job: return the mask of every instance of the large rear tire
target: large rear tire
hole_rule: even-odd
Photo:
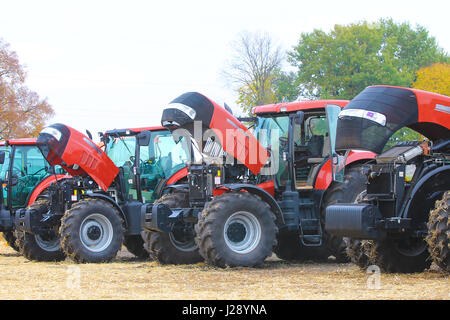
[[[123,223],[118,211],[114,206],[105,201],[97,199],[86,199],[73,204],[72,208],[66,211],[61,221],[60,233],[61,235],[61,245],[65,253],[76,262],[81,263],[91,263],[108,262],[112,260],[120,249],[123,241]]]
[[[145,232],[145,247],[149,252],[151,257],[163,264],[192,264],[202,262],[203,258],[200,256],[197,244],[195,242],[195,236],[194,227],[187,227],[183,224],[180,224],[174,231],[169,233],[163,232]],[[177,191],[165,195],[156,201],[155,204],[160,203],[167,205],[170,208],[185,208],[189,207],[188,193],[184,192],[175,192]]]
[[[251,267],[262,265],[265,259],[271,255],[276,242],[277,228],[274,221],[275,217],[266,203],[259,198],[247,192],[230,192],[214,198],[204,209],[201,217],[196,226],[196,240],[201,254],[208,264],[221,267],[236,267],[240,266]]]
[[[144,245],[144,241],[141,235],[129,235],[124,237],[124,241],[123,244],[127,249],[128,251],[134,255],[139,259],[147,259],[150,257],[149,253],[145,250]]]
[[[16,244],[19,249],[19,251],[26,259],[34,261],[60,261],[65,260],[66,256],[61,247],[59,234],[57,230],[54,230],[45,236],[36,235],[25,232],[16,231],[15,236],[17,237]],[[49,208],[48,200],[39,200],[30,205],[29,209],[34,209],[39,212],[46,213]]]
[[[20,250],[16,243],[17,237],[16,239],[15,232],[13,231],[5,231],[7,232],[3,232],[3,237],[9,246],[14,250],[18,252]]]
[[[346,168],[343,182],[339,183],[333,183],[326,192],[322,204],[321,219],[323,234],[323,243],[322,248],[330,255],[334,256],[337,262],[347,262],[351,259],[347,256],[346,250],[347,246],[343,238],[329,234],[325,229],[325,224],[326,208],[331,205],[339,203],[354,203],[358,197],[366,191],[366,176],[363,174],[361,165],[356,165]]]
[[[431,210],[429,220],[427,225],[428,229],[428,234],[426,238],[429,248],[430,255],[435,263],[445,272],[450,273],[450,221],[449,217],[450,197],[450,191],[446,191],[443,196],[442,200],[436,201],[435,208]]]

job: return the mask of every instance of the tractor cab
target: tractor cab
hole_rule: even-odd
[[[137,200],[144,203],[153,202],[158,196],[169,179],[171,177],[186,167],[186,163],[188,159],[185,147],[182,141],[175,142],[170,132],[163,127],[150,127],[146,128],[124,129],[109,130],[101,137],[105,144],[105,151],[108,156],[123,173],[125,188],[125,198]]]
[[[2,208],[9,210],[26,207],[32,192],[38,184],[51,174],[54,173],[50,166],[44,158],[36,145],[36,139],[15,139],[0,143],[0,173],[1,187],[2,191],[0,195]],[[56,169],[61,172],[61,167]]]
[[[349,102],[341,100],[323,100],[319,101],[294,102],[254,107],[252,112],[258,117],[255,129],[255,134],[259,141],[264,141],[264,145],[279,159],[274,181],[281,190],[285,190],[287,182],[291,184],[291,189],[305,190],[314,189],[317,175],[319,171],[334,153],[335,124],[338,113]],[[293,166],[289,165],[290,160]]]

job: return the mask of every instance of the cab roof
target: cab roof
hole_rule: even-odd
[[[37,138],[22,138],[20,139],[15,139],[1,140],[0,142],[0,146],[4,145],[7,143],[10,145],[35,145],[36,143]]]
[[[104,133],[107,135],[118,135],[123,136],[134,135],[143,131],[153,131],[168,130],[164,127],[160,126],[154,126],[152,127],[148,127],[130,128],[116,129],[108,130]]]
[[[257,114],[255,115],[262,114],[285,113],[288,113],[302,110],[319,109],[324,109],[327,104],[331,104],[340,106],[342,108],[346,106],[349,102],[348,100],[331,100],[322,100],[302,101],[298,101],[282,103],[273,104],[257,106],[252,109],[252,113]]]

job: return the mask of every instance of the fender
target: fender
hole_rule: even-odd
[[[189,191],[189,185],[187,184],[175,184],[177,185],[171,184],[173,185],[166,185],[163,190],[162,189],[161,195],[165,194],[170,190],[182,190]]]
[[[184,178],[187,177],[188,173],[188,169],[186,166],[175,173],[167,180],[166,185],[170,185],[175,183]]]
[[[124,222],[125,228],[128,228],[128,222],[126,216],[121,208],[116,202],[115,200],[108,196],[100,193],[86,193],[82,195],[83,200],[84,198],[88,198],[101,199],[108,202],[114,206],[119,212]]]
[[[73,177],[69,175],[65,175],[59,174],[57,175],[52,175],[48,177],[43,180],[34,188],[32,192],[29,196],[28,198],[27,205],[28,206],[34,203],[41,193],[46,189],[54,182],[58,180],[58,181],[64,179],[69,179]]]
[[[321,190],[327,190],[333,181],[331,167],[331,159],[328,159],[322,166],[317,174],[315,178],[314,189]],[[350,151],[345,163],[346,167],[352,164],[359,162],[365,162],[373,159],[377,155],[373,152],[359,151]]]
[[[178,182],[184,178],[186,178],[188,174],[188,167],[183,167],[185,168],[181,169],[174,174],[168,179],[161,180],[157,185],[154,192],[155,193],[157,198],[159,198],[163,195],[167,193],[170,189],[189,189],[187,184],[182,184],[182,188],[176,187],[179,185],[171,186]]]
[[[257,185],[245,184],[224,184],[217,190],[225,190],[220,194],[231,191],[233,192],[240,191],[244,190],[250,193],[258,196],[264,200],[270,207],[272,211],[276,217],[276,223],[278,227],[285,224],[284,220],[281,207],[279,206],[278,202],[274,199],[272,195]]]
[[[424,213],[428,218],[429,211],[438,197],[445,191],[450,190],[450,165],[445,165],[432,170],[424,175],[414,186],[412,191],[401,213],[401,218],[409,218],[416,212],[425,211]],[[430,194],[426,192],[427,187],[427,183],[434,183],[433,188],[434,192]]]

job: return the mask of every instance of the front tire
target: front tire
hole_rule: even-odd
[[[73,204],[72,208],[66,211],[61,221],[60,233],[61,235],[61,245],[65,253],[76,262],[81,263],[91,263],[108,262],[112,260],[120,249],[123,241],[123,223],[118,211],[109,203],[105,201],[97,199],[86,199]]]
[[[430,255],[435,263],[446,273],[450,273],[450,244],[449,240],[450,236],[450,222],[449,218],[450,196],[450,190],[444,193],[442,200],[436,201],[435,208],[431,210],[429,220],[427,225],[428,229],[428,234],[426,240],[429,246]]]
[[[196,240],[201,254],[208,264],[221,267],[236,267],[240,266],[251,267],[262,265],[267,257],[271,255],[276,242],[277,228],[274,221],[275,217],[266,203],[259,198],[247,192],[230,192],[214,198],[202,211],[202,216],[196,226],[197,235]]]
[[[165,232],[145,232],[145,247],[149,252],[151,257],[163,264],[192,264],[202,262],[203,258],[200,256],[197,244],[195,242],[194,226],[187,226],[183,223],[175,226],[174,231],[169,233]],[[166,205],[170,208],[189,208],[188,194],[185,192],[173,192],[163,196],[154,203],[161,203]]]
[[[36,235],[25,232],[15,231],[16,240],[16,244],[19,249],[19,251],[26,259],[34,261],[60,261],[65,260],[66,256],[61,247],[59,234],[57,230],[52,230],[46,235]],[[28,207],[42,213],[46,213],[49,208],[49,204],[47,200],[38,200]]]

